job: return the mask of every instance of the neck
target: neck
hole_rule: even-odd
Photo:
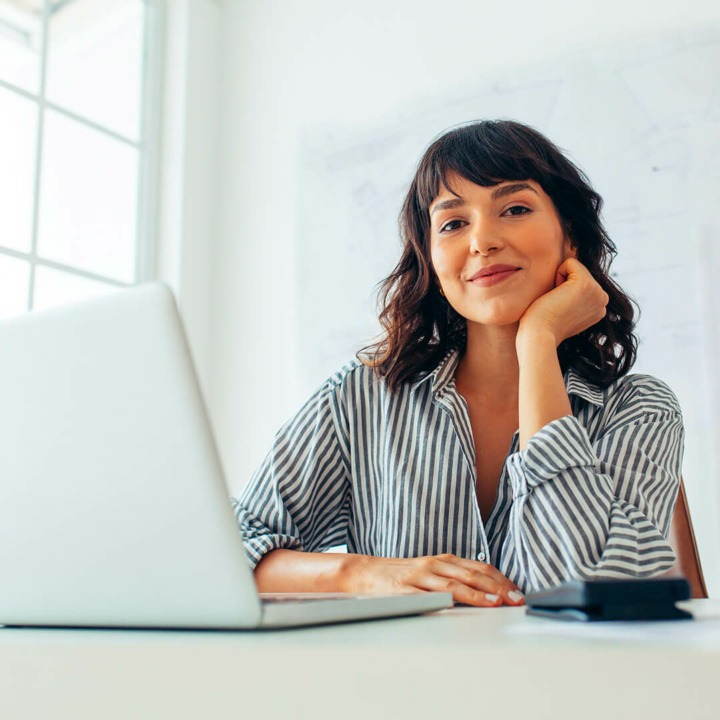
[[[518,328],[518,323],[502,326],[486,326],[468,322],[467,343],[466,350],[458,365],[455,376],[456,384],[461,394],[482,400],[485,406],[517,410],[519,375],[519,368],[515,341]]]

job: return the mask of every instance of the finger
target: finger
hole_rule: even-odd
[[[435,562],[429,568],[434,574],[455,580],[470,588],[487,594],[500,596],[505,604],[516,605],[524,604],[524,596],[517,586],[491,564],[450,556],[446,558],[442,557],[433,558]]]
[[[573,274],[581,274],[588,272],[586,267],[578,260],[574,258],[566,258],[560,265],[556,271],[558,275],[566,279]]]
[[[579,279],[583,277],[590,280],[592,276],[588,269],[578,260],[574,258],[568,258],[556,269],[555,282],[555,288],[566,282],[574,275],[574,279]]]
[[[488,576],[499,584],[507,584],[516,589],[518,588],[514,583],[505,576],[492,564],[451,555],[435,556],[438,560],[462,567],[474,572],[478,572]]]
[[[567,258],[559,265],[556,271],[556,277],[559,277],[565,279],[569,276],[572,271],[571,262],[574,259],[570,258]]]
[[[570,276],[573,272],[577,272],[577,269],[572,266],[572,262],[579,264],[574,258],[568,258],[557,268],[555,276],[554,287],[558,287],[567,281]]]
[[[501,573],[496,567],[491,564],[462,558],[456,558],[460,565],[472,573],[475,579],[480,574],[489,578],[495,582],[495,594],[499,594],[503,599],[506,604],[517,605],[521,605],[525,603],[524,595],[515,583]],[[468,584],[475,587],[475,583],[471,580]]]
[[[451,592],[454,602],[479,607],[496,607],[503,604],[503,597],[496,593],[486,592],[469,586],[457,579],[428,573],[417,578],[413,584],[419,589],[437,592]]]

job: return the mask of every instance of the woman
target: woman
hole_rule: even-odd
[[[454,129],[436,139],[423,156],[400,213],[404,253],[384,285],[383,339],[327,380],[277,436],[270,453],[234,506],[260,591],[390,592],[449,589],[457,602],[483,606],[523,604],[523,593],[577,577],[644,577],[663,573],[675,559],[666,539],[679,484],[683,444],[682,416],[675,396],[661,381],[645,375],[627,375],[636,352],[632,303],[607,274],[615,250],[600,221],[601,200],[581,173],[550,141],[533,129],[512,121],[482,121]],[[319,551],[346,542],[349,554],[324,554]]]

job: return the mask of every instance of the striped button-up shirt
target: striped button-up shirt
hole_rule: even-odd
[[[266,553],[279,547],[318,552],[345,543],[349,552],[386,557],[413,557],[446,553],[490,562],[524,591],[540,589],[571,578],[653,576],[669,568],[675,559],[667,538],[680,480],[684,432],[679,404],[667,385],[648,375],[626,375],[604,389],[590,384],[571,370],[564,377],[573,415],[554,420],[537,432],[521,452],[515,432],[499,481],[496,500],[487,521],[483,523],[476,495],[475,450],[467,405],[453,382],[460,355],[452,351],[427,377],[392,392],[373,370],[354,360],[328,379],[276,436],[271,450],[238,499],[232,500],[252,566]]]

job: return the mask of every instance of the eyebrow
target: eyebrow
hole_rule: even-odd
[[[431,215],[437,211],[449,209],[454,209],[465,205],[465,200],[460,197],[457,197],[437,203],[430,212]]]
[[[525,182],[517,182],[515,183],[505,184],[498,187],[491,193],[491,199],[495,200],[503,198],[507,196],[523,190],[530,190],[536,194],[538,194],[536,190],[529,184]]]
[[[516,182],[501,185],[495,188],[491,194],[491,200],[495,201],[503,198],[520,191],[525,190],[529,190],[538,195],[537,191],[532,186],[525,182]],[[455,209],[463,206],[467,203],[460,196],[437,203],[430,212],[431,215],[440,210]]]

